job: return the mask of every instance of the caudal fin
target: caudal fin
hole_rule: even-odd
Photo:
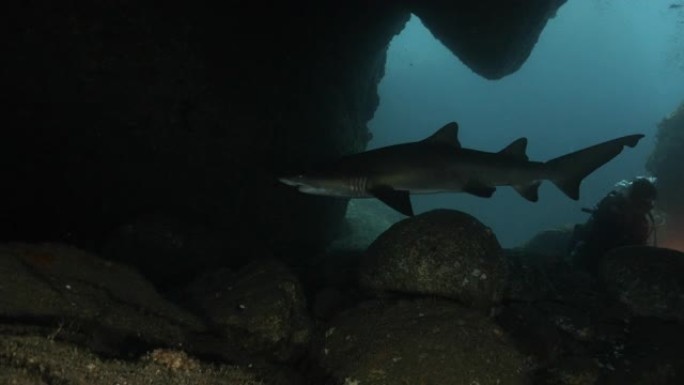
[[[635,147],[639,141],[645,135],[639,134],[622,137],[601,143],[566,155],[551,160],[545,163],[549,173],[549,179],[562,191],[569,197],[575,200],[579,199],[579,188],[582,180],[594,171],[618,155],[625,146],[631,147]]]

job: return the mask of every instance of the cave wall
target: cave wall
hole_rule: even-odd
[[[378,105],[377,86],[383,74],[387,44],[400,32],[412,11],[422,15],[444,41],[471,40],[473,35],[440,29],[445,25],[466,23],[447,1],[250,2],[236,1],[221,6],[208,2],[151,5],[130,0],[70,1],[11,1],[6,4],[3,20],[0,108],[0,164],[5,198],[0,209],[0,240],[63,241],[98,251],[103,250],[151,272],[169,265],[168,256],[187,260],[174,268],[182,273],[189,265],[206,267],[293,247],[319,247],[333,236],[346,208],[346,201],[302,195],[276,182],[276,177],[340,155],[363,150],[369,137],[366,125]],[[499,45],[485,45],[480,51],[454,50],[474,70],[491,77],[513,72],[529,53],[552,9],[563,3],[534,1],[529,14],[510,13],[509,25],[520,24],[521,34],[508,35],[510,49],[501,54]],[[496,0],[499,6],[468,15],[467,24],[472,26],[491,18],[493,12],[500,21],[511,11],[506,0]],[[143,243],[145,254],[131,251]],[[466,46],[484,44],[476,38]],[[158,260],[149,256],[162,248]],[[499,33],[489,25],[489,35]],[[495,49],[496,55],[480,54]]]
[[[376,6],[357,12],[351,7],[309,9],[316,19],[284,3],[271,5],[267,13],[261,6],[247,4],[217,9],[206,4],[147,7],[132,1],[32,2],[17,6],[10,21],[2,70],[3,100],[2,162],[8,196],[2,212],[1,235],[4,239],[65,240],[97,246],[115,229],[139,218],[170,216],[220,229],[225,238],[271,241],[292,239],[298,235],[314,241],[328,236],[324,218],[342,216],[344,201],[318,200],[310,202],[277,185],[275,175],[321,158],[362,150],[366,142],[366,124],[378,103],[375,87],[383,70],[386,43],[398,32],[409,15]],[[299,212],[314,207],[316,216]]]
[[[684,174],[682,166],[684,162],[684,102],[673,113],[666,117],[658,124],[657,139],[656,145],[647,162],[647,170],[657,178],[658,196],[657,206],[664,214],[664,231],[660,231],[658,235],[662,245],[684,250]]]

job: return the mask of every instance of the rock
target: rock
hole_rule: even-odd
[[[327,327],[324,336],[313,353],[320,366],[329,374],[336,384],[362,384],[366,385],[395,384],[481,384],[527,384],[527,358],[518,352],[504,332],[490,320],[479,313],[446,300],[423,299],[390,304],[377,301],[366,302],[337,316]]]
[[[536,308],[534,305],[522,303],[513,303],[504,306],[496,317],[497,324],[503,328],[512,340],[516,341],[516,346],[523,352],[534,356],[540,364],[546,365],[562,355],[564,342],[562,333],[554,324],[548,315]]]
[[[4,384],[13,385],[49,385],[43,381],[39,373],[28,373],[26,369],[21,369],[5,367],[0,362],[0,383]]]
[[[0,230],[0,239],[60,240],[95,249],[113,228],[151,210],[171,215],[184,212],[207,217],[224,235],[223,242],[247,250],[253,241],[239,236],[257,233],[268,243],[308,242],[323,248],[344,213],[345,201],[297,196],[275,181],[275,176],[340,154],[361,151],[366,144],[367,126],[378,104],[377,85],[383,73],[387,46],[409,16],[409,11],[395,3],[320,4],[303,12],[298,4],[269,2],[266,13],[263,4],[245,2],[212,6],[164,4],[162,8],[128,2],[106,1],[58,8],[43,1],[26,6],[18,3],[8,4],[2,24],[7,27],[7,40],[24,43],[5,45],[0,81],[3,85],[0,166],[7,190]],[[269,38],[268,49],[257,49],[251,41],[254,33],[238,26],[248,15],[258,15],[251,24],[255,31],[280,30]],[[216,49],[225,36],[234,36],[233,47],[240,55]]]
[[[417,15],[430,31],[465,64],[475,72],[488,79],[498,79],[518,70],[528,58],[548,20],[553,17],[565,0],[487,1],[461,1],[439,0],[429,1],[411,0],[407,3],[412,12]]]
[[[306,301],[299,281],[286,266],[275,260],[263,260],[253,262],[236,273],[224,269],[200,277],[186,289],[187,303],[203,314],[218,333],[249,353],[266,355],[270,358],[280,361],[292,360],[302,353],[308,346],[311,335],[311,322],[307,314]]]
[[[684,329],[681,322],[677,323],[653,318],[638,317],[633,319],[628,326],[628,336],[615,356],[622,361],[616,364],[617,368],[608,374],[606,384],[660,385],[684,384],[684,358],[680,352],[684,343]]]
[[[105,360],[76,346],[66,343],[49,340],[43,337],[27,336],[14,336],[0,338],[0,383],[5,384],[27,384],[44,385],[51,384],[74,385],[88,384],[97,385],[121,384],[134,385],[183,385],[187,384],[208,385],[233,384],[248,385],[293,384],[283,378],[274,379],[271,374],[263,373],[259,370],[235,366],[202,364],[181,351],[173,350],[156,350],[138,359],[130,361],[112,360]]]
[[[600,373],[599,367],[593,360],[585,358],[568,357],[556,365],[543,369],[536,378],[535,385],[594,385],[599,383]]]
[[[153,287],[136,272],[126,267],[98,258],[93,255],[68,246],[53,244],[30,245],[26,244],[0,245],[0,317],[7,325],[0,327],[0,331],[12,329],[17,333],[37,332],[53,338],[79,341],[96,351],[108,354],[124,354],[149,346],[168,347],[184,345],[187,341],[188,334],[205,332],[205,326],[199,319],[162,298]]]
[[[324,289],[330,287],[335,287],[347,290],[358,288],[358,274],[360,261],[364,259],[364,254],[369,245],[381,234],[392,225],[405,217],[387,206],[379,200],[373,199],[353,199],[349,201],[345,218],[346,228],[327,248],[325,252],[314,256],[307,261],[306,273],[302,277],[307,288],[314,287],[318,289]],[[296,264],[302,261],[295,261]]]
[[[509,73],[523,63],[546,20],[560,1],[444,1],[382,1],[320,2],[313,6],[287,2],[244,2],[214,5],[165,3],[153,6],[131,1],[110,0],[55,7],[53,2],[9,2],[2,23],[6,30],[0,82],[3,86],[1,110],[0,168],[6,197],[0,224],[0,240],[61,240],[97,250],[115,227],[135,222],[142,214],[153,212],[171,216],[186,213],[205,218],[234,250],[251,248],[255,244],[247,235],[257,233],[266,244],[284,247],[304,242],[317,249],[327,245],[344,214],[345,200],[309,197],[276,182],[276,176],[366,148],[369,122],[378,106],[377,86],[384,73],[387,47],[416,8],[428,27],[474,69],[488,77]],[[254,35],[268,33],[267,49],[253,44]],[[217,49],[231,36],[231,50]],[[240,27],[247,18],[250,29]]]
[[[506,272],[501,248],[494,234],[475,218],[467,214],[452,210],[434,210],[397,223],[379,237],[369,248],[360,270],[360,284],[364,287],[372,290],[441,296],[456,299],[466,305],[478,307],[487,307],[500,300],[505,286]]]
[[[234,232],[234,236],[240,239],[239,245],[244,247],[237,251],[236,245],[225,241],[225,229],[218,229],[202,222],[200,217],[189,215],[168,215],[157,214],[142,216],[122,225],[110,234],[102,249],[102,255],[108,259],[135,267],[144,274],[147,279],[160,286],[173,286],[179,283],[187,284],[187,281],[206,270],[224,267],[234,268],[243,266],[250,260],[268,257],[271,253],[252,236]]]
[[[657,230],[658,243],[684,252],[684,239],[681,235],[684,231],[684,181],[681,164],[684,160],[684,103],[681,103],[674,111],[658,123],[655,146],[646,163],[646,168],[650,174],[657,178],[658,198],[656,202],[657,210],[656,220],[661,222]]]
[[[311,309],[312,315],[316,318],[322,320],[329,320],[336,314],[345,309],[352,307],[356,302],[354,296],[349,293],[333,287],[326,287],[328,288],[323,288],[316,293],[313,302]]]
[[[637,315],[684,321],[684,253],[673,250],[646,246],[627,246],[610,251],[601,260],[601,276],[609,293],[615,298],[627,306]]]
[[[592,300],[597,294],[597,287],[596,280],[585,271],[577,269],[561,256],[553,254],[538,254],[530,252],[525,248],[506,250],[506,259],[508,274],[508,280],[504,296],[506,300],[521,301],[535,301],[544,300],[563,301],[571,303],[582,304]]]
[[[554,278],[550,274],[549,268],[551,263],[543,260],[549,257],[529,253],[519,249],[507,251],[506,260],[509,280],[508,278],[506,289],[504,293],[504,298],[514,300],[530,301],[542,299],[558,298],[558,292]]]
[[[543,255],[549,255],[559,257],[568,257],[568,248],[570,240],[573,234],[573,228],[565,228],[563,229],[555,229],[543,231],[537,234],[520,248],[529,253]]]

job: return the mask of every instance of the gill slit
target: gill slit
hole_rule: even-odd
[[[355,176],[350,179],[350,184],[352,195],[356,197],[361,197],[365,196],[368,178],[361,176]]]

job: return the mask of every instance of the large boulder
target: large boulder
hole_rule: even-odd
[[[273,360],[282,361],[292,360],[308,348],[311,335],[311,323],[307,313],[307,305],[300,282],[283,264],[275,260],[260,260],[251,263],[236,273],[224,269],[201,276],[186,289],[185,293],[189,307],[194,308],[207,319],[212,329],[242,350],[255,355],[264,355]]]
[[[612,250],[601,259],[601,275],[607,289],[612,296],[627,306],[637,315],[684,321],[684,253],[669,249],[644,246],[629,246]]]
[[[73,247],[55,244],[29,245],[25,244],[0,245],[0,318],[5,325],[0,324],[0,333],[34,333],[50,335],[54,338],[79,342],[100,353],[115,355],[124,355],[152,347],[171,347],[189,345],[189,335],[204,333],[207,329],[202,321],[163,298],[150,283],[134,270],[102,259]]]
[[[377,238],[369,248],[360,270],[360,283],[363,287],[374,290],[429,295],[436,295],[455,299],[469,306],[487,307],[500,300],[504,289],[506,276],[506,267],[500,245],[492,231],[470,215],[455,210],[434,210],[399,222]]]
[[[327,327],[324,338],[316,348],[314,354],[319,364],[333,379],[327,384],[355,384],[374,385],[397,384],[436,384],[447,385],[476,384],[485,385],[504,384],[511,385],[527,383],[529,361],[513,345],[502,329],[478,312],[468,309],[446,300],[424,299],[391,304],[375,301],[364,303],[337,316]]]

